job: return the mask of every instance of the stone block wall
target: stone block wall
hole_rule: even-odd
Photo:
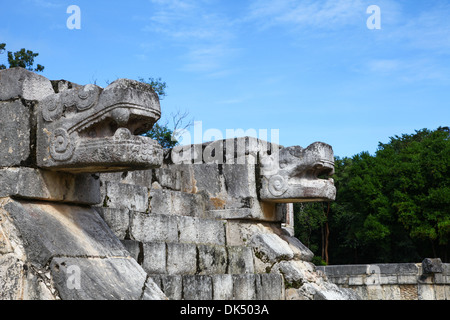
[[[349,288],[354,290],[363,300],[450,300],[450,264],[443,264],[438,262],[439,268],[432,272],[426,271],[422,263],[384,264],[362,265],[349,265],[323,266],[317,267],[317,270],[324,273],[330,281],[343,288]],[[434,260],[432,259],[427,259],[423,261]]]
[[[176,164],[166,161],[161,168],[151,170],[100,174],[101,202],[96,209],[131,254],[169,299],[222,300],[247,300],[314,299],[355,299],[355,295],[332,284],[315,272],[315,266],[310,262],[313,257],[313,253],[291,234],[292,204],[266,204],[259,201],[256,187],[254,163],[228,165],[199,163],[193,164]]]

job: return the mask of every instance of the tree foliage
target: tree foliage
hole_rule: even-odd
[[[185,129],[186,129],[192,125],[192,120],[186,121],[189,114],[186,110],[186,112],[177,111],[177,112],[171,114],[171,125],[168,120],[163,124],[156,123],[151,130],[143,135],[151,138],[157,141],[164,148],[172,148],[179,144],[178,133]],[[160,78],[151,78],[145,79],[141,77],[139,81],[146,83],[152,86],[152,87],[158,95],[161,101],[166,95],[167,84]]]
[[[329,216],[326,221],[330,227],[330,237],[329,241],[330,263],[336,264],[345,263],[417,262],[426,257],[439,257],[444,261],[449,261],[450,234],[450,131],[448,127],[441,127],[435,130],[422,129],[414,133],[391,137],[389,143],[380,143],[375,155],[363,152],[350,158],[336,159],[335,164],[336,168],[335,181],[337,192],[336,202],[331,203]],[[317,220],[322,222],[323,213],[318,213],[316,207],[306,205],[304,211],[310,213]],[[322,248],[322,236],[310,236],[318,242],[311,248]],[[321,234],[323,223],[311,233]],[[307,240],[302,233],[298,233],[302,241]]]
[[[7,51],[7,57],[9,68],[19,67],[24,68],[30,71],[38,72],[42,72],[44,70],[44,66],[38,64],[34,68],[34,60],[39,54],[34,52],[30,50],[26,50],[24,47],[20,50],[15,52]],[[0,54],[4,53],[6,47],[6,43],[0,43]],[[0,69],[7,69],[6,65],[0,64]]]

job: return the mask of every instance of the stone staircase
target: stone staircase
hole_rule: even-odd
[[[252,248],[244,245],[230,245],[227,240],[227,220],[207,218],[211,214],[206,213],[204,199],[201,195],[166,189],[152,189],[151,171],[122,174],[102,174],[102,191],[105,200],[101,206],[97,208],[100,214],[136,260],[170,299],[179,300],[183,299],[194,300],[229,300],[233,299],[244,300],[278,300],[284,298],[284,286],[283,277],[279,274],[259,274],[255,272],[254,254]]]
[[[220,198],[212,198],[198,177],[186,176],[186,169],[194,172],[193,166],[183,166],[181,172],[162,168],[155,170],[100,174],[100,179],[103,202],[96,209],[131,254],[169,299],[180,300],[270,300],[299,299],[327,299],[326,293],[331,299],[351,299],[356,297],[344,289],[339,289],[315,272],[315,266],[309,262],[314,255],[285,229],[280,221],[265,221],[251,217],[246,210],[253,210],[244,203],[244,208],[226,208],[218,206],[217,202],[222,203]],[[209,171],[209,177],[205,174],[205,180],[213,189],[221,185],[221,178],[210,173],[218,171],[212,165],[202,169]],[[283,203],[277,211],[285,209]],[[195,193],[191,192],[194,184]]]

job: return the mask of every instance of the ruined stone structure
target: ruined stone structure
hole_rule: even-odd
[[[311,261],[313,254],[292,233],[292,202],[334,200],[335,192],[332,180],[319,178],[333,173],[333,153],[331,146],[318,142],[306,148],[281,146],[250,138],[233,139],[164,150],[154,141],[142,136],[161,116],[158,97],[150,86],[131,80],[119,79],[104,89],[94,85],[81,86],[64,80],[52,81],[23,69],[15,68],[0,71],[0,299],[250,299],[359,299],[355,291],[338,287],[317,271]]]
[[[450,264],[442,263],[440,259],[427,259],[420,263],[383,264],[363,265],[321,266],[316,268],[319,272],[323,272],[329,280],[341,287],[354,289],[362,299],[367,300],[450,300]]]

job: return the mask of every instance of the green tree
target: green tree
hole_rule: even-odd
[[[30,71],[38,72],[42,72],[45,67],[39,64],[34,68],[34,60],[39,54],[34,52],[30,50],[26,50],[24,47],[20,50],[15,52],[7,51],[7,57],[9,68],[19,67],[24,68]],[[0,43],[0,55],[5,51],[6,45],[5,43]],[[7,69],[6,65],[0,64],[0,69]]]
[[[178,135],[182,130],[186,129],[192,125],[192,120],[188,121],[187,122],[188,112],[177,111],[177,112],[171,114],[171,125],[168,120],[163,124],[156,123],[151,130],[145,133],[144,135],[158,141],[160,145],[164,148],[172,148],[179,144],[179,140]],[[141,77],[139,81],[146,83],[152,86],[152,87],[158,95],[161,101],[166,95],[167,84],[160,78],[151,78],[145,79]]]
[[[363,152],[350,158],[335,158],[335,184],[337,188],[336,201],[331,204],[327,219],[311,205],[305,205],[304,211],[316,217],[308,219],[321,222],[313,225],[311,248],[318,250],[323,247],[323,225],[328,222],[330,229],[328,244],[331,264],[390,262],[417,262],[426,257],[439,257],[444,261],[449,261],[450,219],[450,129],[446,127],[432,131],[425,129],[417,131],[413,134],[391,137],[389,143],[380,143],[375,155]],[[313,251],[316,255],[320,255],[319,251]]]

